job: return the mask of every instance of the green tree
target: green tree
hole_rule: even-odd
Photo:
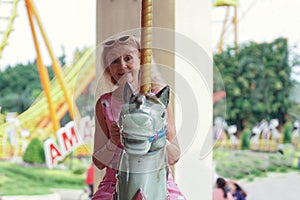
[[[290,91],[292,86],[291,75],[291,68],[289,60],[289,52],[287,40],[283,38],[279,38],[270,43],[263,43],[259,44],[252,42],[245,44],[239,45],[237,54],[235,48],[229,47],[220,54],[214,55],[214,61],[219,70],[223,80],[227,96],[226,99],[226,108],[227,112],[226,119],[230,124],[237,124],[238,130],[242,130],[243,126],[242,123],[243,119],[248,119],[249,123],[254,124],[263,119],[267,119],[278,118],[281,124],[285,122],[285,115],[290,107],[292,106],[292,102],[289,99]],[[218,105],[214,108],[218,111]]]
[[[241,133],[241,143],[242,141],[241,148],[244,149],[249,149],[250,147],[250,141],[251,131],[247,126]]]
[[[33,138],[30,142],[26,149],[25,153],[23,154],[23,158],[24,162],[31,163],[45,163],[45,157],[43,145],[42,141],[41,141],[37,138]]]
[[[288,119],[283,126],[282,130],[283,136],[283,142],[286,143],[291,143],[292,141],[292,134],[293,126],[292,124]]]
[[[37,67],[35,62],[29,62],[26,64],[18,64],[15,66],[8,66],[5,71],[0,72],[0,104],[3,112],[16,112],[20,113],[25,111],[33,102],[42,91],[39,77]],[[51,80],[53,77],[53,73],[52,68],[47,68]]]
[[[59,61],[61,66],[63,67],[66,63],[66,57],[65,50],[64,46],[61,46],[62,51],[62,55],[59,57],[58,58]]]

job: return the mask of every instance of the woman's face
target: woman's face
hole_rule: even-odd
[[[131,51],[120,56],[115,58],[111,63],[108,68],[111,75],[114,80],[120,85],[122,85],[128,82],[135,86],[138,86],[138,76],[140,67],[140,63],[139,52],[138,50],[134,51]]]

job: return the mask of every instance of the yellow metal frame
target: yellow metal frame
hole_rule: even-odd
[[[234,44],[236,48],[236,52],[237,52],[238,40],[238,31],[237,26],[238,28],[237,13],[238,0],[216,0],[213,4],[213,6],[218,7],[226,7],[226,11],[225,16],[223,23],[220,39],[218,45],[218,53],[220,53],[222,52],[224,36],[228,28],[227,24],[229,19],[229,15],[231,7],[235,8],[234,9],[234,15],[232,19],[232,23],[234,27]]]
[[[13,24],[15,20],[16,17],[18,16],[17,11],[17,6],[19,2],[19,0],[15,0],[12,2],[13,6],[11,16],[9,19],[6,31],[3,33],[3,37],[1,42],[0,40],[0,58],[2,57],[2,53],[5,46],[8,45],[8,38],[11,33],[14,29],[13,28]],[[1,0],[0,0],[0,4],[1,4]]]
[[[238,4],[238,0],[215,0],[213,4],[213,6],[217,6],[215,7],[222,6],[237,6]]]
[[[37,62],[40,79],[47,101],[49,110],[50,112],[50,116],[54,131],[54,134],[60,127],[60,125],[56,115],[56,111],[55,106],[51,98],[50,90],[50,82],[48,72],[43,63],[38,42],[36,32],[34,21],[36,22],[40,31],[48,52],[50,56],[52,63],[52,67],[53,71],[59,82],[64,94],[65,99],[68,105],[71,118],[74,119],[74,112],[71,100],[70,95],[67,88],[66,83],[63,77],[63,72],[61,67],[51,48],[49,41],[47,38],[46,34],[41,22],[40,18],[34,5],[32,0],[25,0],[25,3],[29,21],[31,30],[36,51],[37,55]]]

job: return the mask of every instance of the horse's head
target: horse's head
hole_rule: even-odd
[[[166,108],[168,104],[169,100],[169,87],[167,86],[165,87],[156,94],[150,93],[143,94],[139,93],[135,93],[132,87],[126,83],[124,91],[124,102],[126,102],[122,107],[119,123],[121,128],[122,136],[122,144],[127,153],[132,154],[137,154],[139,155],[147,153],[149,151],[154,151],[161,148],[165,146],[166,140],[167,113]]]

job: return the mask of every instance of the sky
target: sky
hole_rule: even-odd
[[[286,37],[290,40],[290,44],[300,44],[300,14],[299,10],[300,6],[300,1],[296,0],[239,0],[240,3],[238,9],[238,17],[239,21],[238,26],[238,36],[240,42],[252,40],[259,42],[269,42],[278,37]],[[212,10],[212,17],[214,38],[219,38],[218,33],[220,36],[220,32],[216,31],[220,28],[221,23],[217,20],[223,20],[225,15],[225,8],[221,7],[218,7]],[[233,37],[233,34],[227,36],[230,40],[229,36]]]
[[[35,0],[35,4],[42,22],[55,54],[58,56],[62,55],[62,46],[67,56],[67,63],[71,62],[76,48],[81,48],[95,44],[96,38],[96,0],[61,0],[41,1]],[[278,37],[287,37],[290,45],[298,45],[298,52],[300,45],[300,0],[239,0],[238,15],[238,41],[241,43],[247,41],[266,42],[270,42]],[[29,60],[34,60],[36,56],[30,29],[24,1],[20,1],[18,8],[18,16],[14,24],[14,30],[9,38],[9,45],[5,47],[3,54],[3,58],[0,59],[0,69],[4,69],[8,65],[13,65],[17,63],[25,63]],[[212,46],[215,50],[221,34],[221,28],[226,9],[223,7],[217,7],[212,9],[211,17],[212,15]],[[225,44],[233,44],[233,25],[228,30],[228,32],[225,37]],[[43,58],[46,63],[50,63],[49,58],[45,51],[46,47],[42,46],[43,54]]]
[[[254,41],[259,43],[264,42],[270,42],[279,37],[284,37],[288,39],[288,44],[291,46],[298,46],[293,50],[300,55],[300,1],[298,0],[239,0],[238,13],[238,42],[241,43],[250,41]],[[225,7],[215,7],[212,12],[212,32],[213,48],[216,49],[221,33],[222,22],[225,17]],[[233,44],[233,26],[229,26],[228,33],[225,38],[225,44]],[[296,76],[294,72],[292,76],[296,80],[300,81],[300,74]],[[296,67],[293,71],[300,73],[300,67]],[[233,15],[233,10],[230,14]]]
[[[41,20],[47,36],[50,41],[54,54],[58,57],[63,54],[62,48],[63,46],[66,56],[67,63],[71,63],[75,49],[94,45],[96,40],[96,0],[53,0],[49,1],[41,0],[35,0],[34,3]],[[18,5],[18,16],[13,24],[14,29],[9,38],[9,45],[4,48],[2,56],[0,60],[0,68],[2,69],[9,65],[13,65],[17,63],[26,63],[35,59],[36,58],[36,54],[30,28],[26,9],[25,2],[21,0]],[[39,33],[39,39],[42,52],[43,61],[47,64],[51,64],[50,59],[43,41]]]

